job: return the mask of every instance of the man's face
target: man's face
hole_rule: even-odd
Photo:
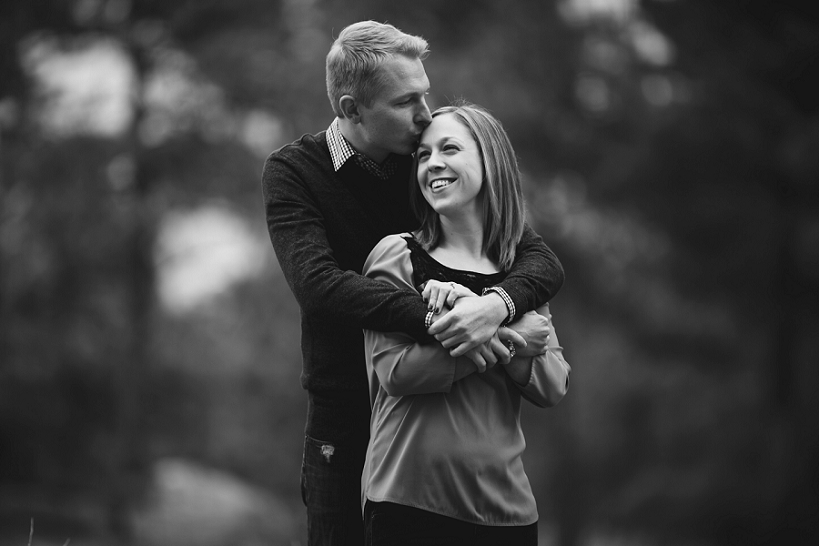
[[[400,55],[396,55],[384,62],[381,66],[382,85],[370,106],[358,105],[361,118],[359,129],[364,142],[362,152],[376,162],[383,162],[390,153],[408,155],[414,152],[422,131],[431,122],[431,115],[426,103],[425,96],[429,88],[429,81],[421,61]]]

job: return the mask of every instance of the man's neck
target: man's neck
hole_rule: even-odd
[[[356,152],[360,153],[380,165],[384,163],[390,154],[383,152],[375,152],[371,149],[368,149],[367,143],[360,134],[356,125],[346,118],[339,118],[338,126],[342,135],[353,148]]]

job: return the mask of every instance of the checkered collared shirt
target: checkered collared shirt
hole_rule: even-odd
[[[339,127],[339,121],[336,117],[329,127],[326,132],[328,145],[333,162],[334,170],[337,171],[351,158],[361,167],[374,176],[383,180],[387,180],[396,173],[397,167],[397,163],[392,155],[381,165],[360,153],[356,151],[342,134]]]

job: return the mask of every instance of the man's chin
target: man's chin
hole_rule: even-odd
[[[414,140],[407,144],[406,149],[400,154],[403,155],[411,155],[415,153],[417,151],[420,140],[418,139]]]

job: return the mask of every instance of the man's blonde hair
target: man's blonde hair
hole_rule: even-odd
[[[344,28],[334,42],[326,58],[326,81],[328,97],[334,112],[338,117],[342,117],[339,105],[340,98],[345,95],[350,95],[365,106],[371,106],[382,84],[380,65],[387,59],[395,55],[401,55],[414,59],[424,60],[429,53],[428,44],[423,38],[404,33],[392,25],[369,21],[360,21]]]

